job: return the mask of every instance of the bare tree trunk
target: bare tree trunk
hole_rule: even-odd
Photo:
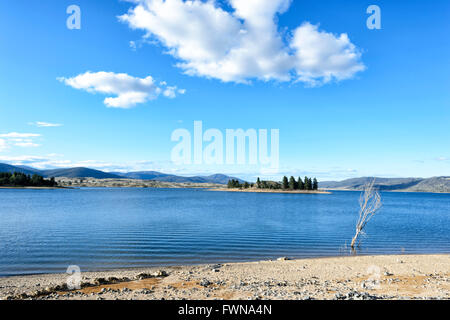
[[[357,240],[361,230],[357,228],[356,227],[356,231],[354,237],[352,239],[351,244],[351,248],[353,249]]]
[[[352,238],[351,245],[352,250],[353,250],[359,238],[359,243],[362,241],[360,236],[364,234],[364,229],[368,222],[375,214],[381,206],[381,198],[377,190],[375,190],[374,186],[375,178],[372,182],[366,184],[360,197],[360,208],[358,220],[356,225],[356,229],[354,237]]]

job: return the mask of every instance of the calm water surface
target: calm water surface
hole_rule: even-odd
[[[0,276],[35,273],[65,272],[68,265],[79,265],[83,271],[131,267],[258,260],[283,256],[296,257],[313,257],[349,254],[348,245],[353,235],[358,206],[359,192],[335,192],[330,195],[275,194],[218,192],[190,189],[100,189],[89,188],[69,190],[0,190]],[[450,253],[450,194],[404,193],[382,193],[383,206],[379,213],[368,226],[362,254],[438,253]]]

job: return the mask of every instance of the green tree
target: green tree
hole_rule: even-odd
[[[19,187],[32,186],[50,186],[52,187],[57,186],[57,183],[53,177],[49,180],[44,179],[43,177],[35,174],[32,177],[23,173],[17,172],[11,173],[5,172],[0,174],[0,186],[15,186]]]
[[[311,190],[311,187],[309,178],[306,176],[305,175],[304,182],[304,190]]]
[[[299,176],[297,181],[298,189],[299,190],[304,190],[304,183],[300,177]]]
[[[257,188],[261,188],[261,181],[259,177],[257,179],[256,185],[257,183]]]
[[[36,174],[34,174],[31,179],[31,183],[35,186],[38,186],[43,184],[43,179],[44,181],[43,177]]]
[[[284,176],[282,182],[282,187],[283,189],[287,189],[289,188],[289,184],[288,179],[286,176]]]
[[[289,189],[292,190],[298,189],[296,187],[296,182],[294,177],[292,175],[289,180]]]
[[[313,181],[312,186],[313,190],[318,190],[318,182],[316,178],[314,178]]]

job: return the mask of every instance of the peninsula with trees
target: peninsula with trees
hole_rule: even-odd
[[[256,183],[241,182],[235,179],[228,180],[227,189],[219,189],[222,191],[231,191],[250,192],[295,193],[330,193],[328,192],[319,190],[319,186],[318,182],[316,178],[304,177],[304,180],[299,176],[296,180],[292,175],[289,179],[287,176],[284,176],[281,181],[269,181],[261,180],[258,176]]]
[[[18,172],[11,173],[9,172],[0,172],[0,188],[57,188],[58,184],[53,177],[49,179],[45,179],[41,176],[36,174],[31,175]]]

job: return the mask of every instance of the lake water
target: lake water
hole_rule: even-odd
[[[23,274],[65,272],[69,265],[79,265],[82,271],[145,266],[212,263],[269,259],[283,256],[300,257],[332,256],[349,254],[348,245],[353,235],[358,211],[359,192],[334,192],[330,194],[276,194],[217,192],[194,189],[103,189],[87,188],[68,190],[0,190],[0,276]],[[368,225],[360,254],[450,253],[450,194],[409,193],[382,193],[383,207]]]

